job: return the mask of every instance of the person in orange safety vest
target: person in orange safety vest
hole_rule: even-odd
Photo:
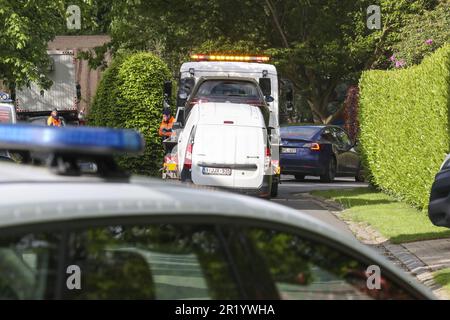
[[[173,133],[172,128],[175,121],[175,119],[171,114],[171,113],[170,109],[166,108],[163,112],[163,119],[160,125],[159,132],[160,136],[165,138],[170,137]]]
[[[47,125],[50,126],[60,127],[62,126],[62,122],[58,114],[58,113],[57,109],[53,109],[50,116],[48,117],[47,121]]]

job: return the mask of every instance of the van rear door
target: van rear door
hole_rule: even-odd
[[[194,184],[234,188],[258,188],[262,183],[264,175],[264,163],[265,151],[264,132],[262,127],[244,126],[230,124],[216,125],[218,124],[210,125],[198,125],[196,132],[193,153],[192,178]]]
[[[265,139],[266,134],[263,128],[259,127],[255,127],[235,126],[236,134],[236,149],[235,158],[236,168],[234,171],[234,188],[259,188],[262,184],[265,172],[264,173],[265,150],[266,146]]]
[[[198,125],[196,130],[193,149],[192,162],[192,180],[194,184],[215,186],[228,187],[232,188],[234,185],[233,166],[235,162],[235,154],[236,150],[235,139],[236,135],[234,126],[216,125]]]

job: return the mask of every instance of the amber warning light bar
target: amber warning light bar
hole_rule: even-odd
[[[195,61],[229,61],[250,62],[255,62],[259,63],[264,62],[268,62],[271,58],[267,56],[253,56],[231,55],[217,55],[195,54],[191,54],[191,59]]]

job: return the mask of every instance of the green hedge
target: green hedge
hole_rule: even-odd
[[[445,156],[449,151],[450,70],[450,45],[445,45],[432,55],[425,58],[421,64],[406,69],[383,71],[375,70],[364,72],[360,81],[360,140],[363,152],[364,161],[372,176],[372,182],[382,190],[422,209],[427,206],[430,189],[436,173]]]
[[[167,65],[158,57],[150,53],[144,52],[140,53],[128,54],[123,53],[114,58],[111,64],[104,74],[98,88],[88,116],[88,125],[135,129],[142,133],[145,139],[146,147],[144,154],[138,157],[132,156],[120,157],[118,161],[120,166],[133,173],[157,176],[162,165],[163,153],[163,147],[158,132],[159,126],[162,116],[163,83],[171,78]]]

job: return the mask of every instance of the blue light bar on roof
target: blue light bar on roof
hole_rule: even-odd
[[[145,144],[143,138],[137,131],[106,128],[90,127],[50,127],[30,125],[13,124],[0,124],[0,149],[17,150],[70,153],[106,155],[126,153],[139,153],[143,152]]]

